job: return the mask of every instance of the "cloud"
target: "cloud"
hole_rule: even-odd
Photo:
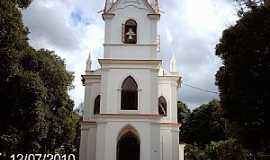
[[[218,98],[218,95],[211,93],[204,92],[191,88],[185,84],[187,84],[207,90],[218,91],[215,85],[215,74],[221,64],[221,62],[219,58],[215,56],[215,45],[217,44],[223,30],[234,23],[237,18],[233,5],[224,0],[218,0],[214,1],[210,0],[187,0],[179,1],[173,0],[175,1],[161,1],[162,11],[166,12],[162,15],[160,23],[161,45],[161,50],[160,57],[165,61],[164,64],[168,68],[169,60],[174,51],[176,55],[178,71],[180,72],[184,83],[179,91],[179,99],[187,104],[192,108],[198,107],[200,105],[208,102],[214,98]]]
[[[96,54],[91,56],[96,59],[102,55],[103,31],[103,22],[100,16],[97,12],[100,8],[99,4],[94,5],[93,1],[83,0],[74,1],[72,0],[35,0],[28,9],[23,11],[23,20],[31,32],[29,36],[31,45],[38,49],[41,48],[46,48],[54,51],[59,55],[66,60],[68,70],[75,72],[75,78],[74,83],[75,89],[70,91],[70,95],[75,101],[76,106],[83,102],[84,92],[84,88],[81,83],[81,75],[84,74],[85,68],[85,62],[90,51]],[[95,60],[93,67],[97,69],[98,65]]]
[[[221,36],[222,30],[234,23],[236,19],[236,14],[232,5],[225,0],[180,0],[161,0],[161,6],[162,14],[159,29],[161,37],[161,51],[158,56],[164,60],[165,68],[169,68],[169,60],[173,52],[176,54],[177,62],[177,67],[183,78],[183,82],[192,85],[209,90],[217,91],[214,81],[214,75],[221,64],[219,59],[214,54],[215,46]],[[98,1],[88,0],[35,0],[28,9],[23,11],[23,20],[30,30],[30,43],[36,48],[45,48],[53,50],[66,60],[68,70],[75,72],[75,82],[74,80],[75,89],[69,92],[71,96],[75,101],[76,106],[83,102],[84,92],[84,88],[81,83],[81,74],[84,74],[86,60],[90,51],[92,52],[93,68],[98,68],[99,66],[97,59],[103,57],[104,23],[99,12],[104,4],[103,0]],[[184,85],[180,89],[179,99],[193,108],[216,97],[216,95],[195,90]]]

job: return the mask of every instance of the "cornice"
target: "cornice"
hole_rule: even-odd
[[[101,75],[81,75],[82,79],[81,79],[84,86],[88,84],[96,83],[100,83],[101,79]]]
[[[174,75],[171,75],[167,76],[158,76],[160,82],[161,81],[174,81],[176,83],[176,87],[179,87],[177,88],[181,87],[182,77]]]
[[[130,113],[120,113],[116,114],[112,113],[107,113],[105,114],[101,114],[94,116],[97,118],[104,118],[119,119],[119,118],[122,119],[161,119],[162,117],[161,115],[157,114],[147,114],[141,113],[137,114],[139,113],[134,114]]]
[[[181,127],[181,124],[173,122],[161,122],[160,125],[163,126],[170,126],[179,127],[177,128]]]
[[[103,20],[111,19],[116,15],[113,13],[103,13],[102,16]]]
[[[129,47],[136,46],[151,46],[155,47],[159,44],[155,43],[141,44],[133,44],[119,43],[104,43],[103,46],[123,46],[127,47],[131,46]]]
[[[106,64],[139,64],[154,65],[160,65],[162,61],[160,60],[145,60],[129,59],[100,59],[98,60],[101,65]]]
[[[160,14],[158,13],[154,13],[156,14],[148,14],[148,16],[150,19],[159,20],[160,20]]]

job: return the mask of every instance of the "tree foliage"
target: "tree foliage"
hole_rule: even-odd
[[[186,143],[191,144],[195,144],[202,148],[207,144],[208,144],[212,141],[224,140],[225,138],[225,124],[224,120],[221,116],[221,108],[219,102],[220,101],[214,100],[206,104],[205,104],[194,110],[189,116],[186,121],[180,129],[180,140]]]
[[[186,121],[191,112],[188,108],[188,106],[184,103],[180,101],[177,102],[178,116],[178,123],[184,124]]]
[[[228,126],[232,126],[230,130],[231,134],[236,136],[244,146],[255,151],[260,150],[269,151],[270,147],[269,137],[270,133],[269,126],[269,119],[267,116],[269,113],[268,107],[270,103],[270,52],[270,8],[262,7],[257,8],[248,12],[238,21],[236,25],[231,27],[223,32],[223,35],[219,43],[216,48],[216,55],[222,58],[224,66],[220,68],[216,75],[216,83],[219,87],[222,107],[224,111],[224,115],[228,120]]]
[[[231,138],[229,139],[224,141],[212,142],[207,146],[205,150],[207,155],[209,159],[214,160],[248,160],[248,154],[243,147],[236,139],[231,139]]]
[[[240,16],[240,17],[244,16],[245,13],[249,11],[257,8],[263,6],[266,0],[235,0],[238,5],[238,16]]]
[[[73,77],[72,73],[66,71],[66,67],[64,61],[58,56],[54,52],[43,49],[37,51],[28,44],[28,30],[24,26],[22,22],[22,16],[19,8],[26,8],[31,2],[31,0],[1,0],[0,3],[0,90],[1,103],[0,112],[0,150],[6,154],[13,153],[42,153],[53,152],[58,148],[65,143],[72,143],[76,135],[76,127],[78,119],[74,118],[73,107],[74,105],[68,94],[68,90],[72,87],[72,83]]]
[[[231,139],[230,137],[230,139],[222,141],[212,142],[211,143],[206,145],[205,148],[201,148],[197,146],[188,144],[185,148],[185,160],[254,160],[250,156],[249,154],[243,147],[236,139]]]

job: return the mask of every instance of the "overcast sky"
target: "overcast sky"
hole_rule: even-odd
[[[177,68],[181,75],[184,83],[207,90],[217,91],[215,84],[215,74],[221,64],[220,59],[215,56],[215,46],[218,42],[223,30],[234,24],[237,18],[235,8],[230,0],[160,0],[162,13],[159,29],[161,37],[161,51],[158,56],[163,59],[163,64],[168,70],[168,63],[173,53],[175,53],[177,61]],[[75,72],[74,89],[69,92],[77,107],[84,99],[84,88],[81,83],[81,75],[84,74],[86,60],[90,51],[92,54],[93,68],[95,69],[99,67],[97,59],[103,57],[104,24],[101,15],[97,12],[103,9],[104,0],[34,0],[28,9],[23,11],[23,20],[25,24],[31,31],[29,36],[31,45],[37,49],[42,48],[53,50],[60,56],[65,59],[68,70]],[[183,85],[179,91],[179,99],[185,103],[192,109],[211,100],[218,97],[218,95],[193,89],[187,86]]]

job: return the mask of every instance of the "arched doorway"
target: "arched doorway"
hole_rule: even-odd
[[[118,140],[117,147],[117,160],[140,160],[140,142],[136,135],[130,131],[126,133]]]

